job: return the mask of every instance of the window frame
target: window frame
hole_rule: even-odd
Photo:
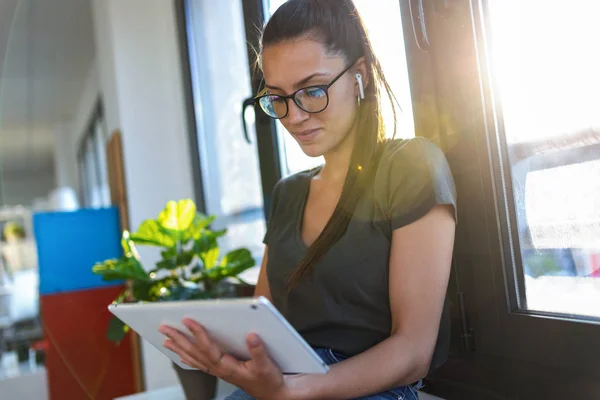
[[[90,153],[93,158],[94,170],[94,183],[101,185],[105,184],[109,187],[107,168],[104,173],[100,170],[102,167],[101,157],[97,150],[96,135],[101,134],[105,144],[108,143],[108,133],[105,128],[99,134],[98,129],[98,124],[104,120],[104,111],[101,98],[98,98],[89,118],[78,145],[77,156],[77,162],[80,188],[79,189],[79,196],[82,200],[83,207],[92,207],[91,189],[95,186],[90,184],[88,179],[87,162],[87,158]],[[110,207],[110,198],[108,199],[102,199],[99,207]]]
[[[528,159],[530,163],[528,171],[521,171],[525,175],[533,172],[576,164],[599,159],[600,151],[600,137],[595,138],[593,131],[587,132],[583,131],[569,136],[569,142],[576,142],[581,139],[585,140],[587,135],[591,137],[591,142],[578,147],[564,146],[565,148],[538,154],[534,153],[536,145],[540,147],[548,142],[542,140],[534,142],[513,144],[512,146],[529,147],[532,154],[527,155],[527,150],[522,151],[519,158],[515,160],[510,160],[509,153],[514,152],[505,139],[501,142],[508,161],[504,166],[495,165],[497,172],[502,167],[504,176],[509,177],[507,188],[498,188],[498,190],[507,189],[507,203],[510,208],[508,213],[512,221],[512,228],[506,225],[504,234],[506,238],[509,234],[512,245],[512,271],[507,272],[515,275],[513,279],[507,279],[508,288],[510,295],[511,312],[529,315],[537,315],[552,318],[557,316],[580,322],[596,322],[598,318],[590,316],[580,315],[574,316],[563,314],[527,309],[527,302],[525,288],[522,254],[520,246],[521,242],[516,219],[516,210],[514,198],[515,189],[512,182],[515,175],[512,164]],[[499,120],[497,124],[499,133],[505,138],[504,127]],[[511,252],[510,246],[505,250],[505,254]],[[525,176],[518,175],[524,181]]]
[[[600,322],[579,318],[575,321],[555,314],[517,310],[517,283],[513,277],[522,277],[512,261],[520,261],[520,247],[511,240],[516,236],[516,217],[513,206],[512,179],[508,157],[507,144],[503,137],[502,112],[490,71],[487,37],[489,3],[485,0],[471,0],[459,2],[423,2],[423,15],[416,19],[411,17],[415,1],[400,0],[413,102],[416,134],[427,137],[439,145],[445,152],[455,179],[458,195],[458,222],[452,272],[448,292],[451,308],[453,335],[449,362],[429,377],[425,391],[449,398],[478,398],[483,399],[518,398],[557,398],[561,396],[587,398],[599,390],[597,366],[600,350],[592,345],[600,332]],[[424,50],[418,47],[424,37],[428,37],[429,48]],[[425,22],[413,27],[412,20]],[[427,31],[425,35],[419,30],[424,26]]]
[[[191,43],[193,36],[190,30],[192,26],[191,18],[187,9],[189,3],[185,0],[175,0],[175,14],[177,30],[183,85],[185,112],[190,152],[190,159],[194,184],[194,196],[197,209],[199,212],[206,213],[206,196],[204,188],[203,171],[201,160],[199,136],[199,132],[202,122],[200,117],[197,117],[195,110],[197,106],[201,108],[201,104],[195,104],[202,101],[194,98],[193,67],[193,61],[191,55],[196,53]]]
[[[559,320],[575,323],[594,323],[600,325],[598,318],[582,316],[570,316],[534,310],[526,309],[524,274],[514,197],[513,170],[511,166],[510,151],[503,121],[503,113],[498,86],[492,75],[489,63],[487,38],[489,22],[489,0],[478,0],[480,10],[479,14],[482,24],[480,28],[481,37],[476,40],[481,55],[479,59],[481,75],[483,103],[485,107],[484,112],[487,117],[486,135],[489,143],[488,152],[491,161],[490,170],[490,178],[494,185],[498,225],[500,226],[500,241],[502,245],[502,263],[506,286],[508,290],[509,310],[510,314]],[[528,172],[563,166],[592,159],[592,154],[588,153],[586,158],[578,158],[572,154],[577,155],[584,147],[567,149],[559,151],[563,156],[561,160],[555,158],[557,153],[542,154],[534,156],[537,165]],[[565,154],[570,155],[566,161]]]

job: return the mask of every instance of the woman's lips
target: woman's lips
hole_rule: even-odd
[[[319,132],[322,129],[318,128],[315,128],[317,129],[312,129],[299,132],[295,132],[293,135],[296,137],[298,141],[303,142],[308,142],[312,141]]]

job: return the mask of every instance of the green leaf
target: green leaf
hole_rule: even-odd
[[[215,268],[220,252],[217,242],[218,238],[226,234],[226,230],[216,231],[205,230],[199,239],[195,243],[195,250],[202,261],[205,269],[210,269]]]
[[[251,267],[255,265],[255,261],[252,256],[248,249],[237,249],[226,254],[221,261],[220,266],[234,270],[242,269],[242,271]]]
[[[205,270],[206,269],[211,269],[215,267],[220,253],[220,249],[216,246],[211,249],[207,251],[200,254],[199,256],[203,262]]]
[[[122,291],[113,302],[113,304],[120,304],[124,302],[127,294],[127,289],[123,291]]]
[[[132,289],[133,297],[138,301],[156,301],[156,297],[152,289],[158,285],[155,281],[134,281],[132,284]]]
[[[102,276],[104,281],[121,280],[149,280],[149,276],[136,258],[131,257],[129,258],[123,257],[119,259],[110,259],[96,265],[92,268],[92,272]]]
[[[173,201],[169,201],[163,211],[159,215],[156,221],[162,228],[180,233],[180,234],[187,230],[192,224],[196,215],[196,207],[193,201],[189,199],[185,199],[177,202]]]
[[[231,252],[224,256],[219,266],[213,270],[207,272],[208,276],[216,282],[229,277],[236,278],[239,274],[255,265],[255,261],[252,256],[249,250],[245,249],[239,249]]]
[[[168,259],[164,259],[160,261],[155,264],[158,270],[162,269],[173,270],[177,268],[177,263],[176,263],[174,258],[170,258]]]
[[[192,250],[182,252],[176,258],[178,266],[188,266],[192,261],[195,255],[195,253],[192,248]]]
[[[165,257],[160,261],[155,264],[159,269],[164,269],[173,270],[179,267],[184,267],[189,265],[192,261],[195,255],[193,248],[192,250],[184,251],[180,253],[173,256]],[[163,257],[165,254],[163,251]]]
[[[163,259],[176,257],[177,253],[177,251],[175,247],[173,247],[161,252],[161,257],[162,255]]]
[[[201,273],[203,270],[203,269],[199,264],[195,264],[197,265],[193,266],[190,272],[193,274]]]
[[[125,230],[122,235],[121,244],[124,251],[124,256],[127,258],[134,258],[138,260],[140,258],[136,247],[134,242],[131,240],[129,231]]]
[[[175,246],[177,238],[168,231],[163,229],[156,220],[145,220],[140,226],[137,232],[133,233],[130,237],[133,242],[140,244],[150,245],[170,248]]]
[[[195,216],[194,220],[189,229],[186,230],[183,235],[183,241],[186,242],[192,239],[197,240],[202,236],[203,232],[216,218],[216,216],[212,215],[208,217],[199,213]]]
[[[107,332],[107,337],[109,341],[114,342],[118,344],[122,341],[129,329],[129,327],[123,323],[120,319],[115,316],[113,316],[109,322],[109,326]]]
[[[199,238],[195,242],[196,251],[199,253],[203,253],[208,251],[218,246],[217,239],[223,236],[228,232],[224,229],[219,231],[204,230]]]

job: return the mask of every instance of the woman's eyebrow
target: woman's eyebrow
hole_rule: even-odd
[[[327,76],[331,74],[323,72],[322,72],[318,72],[310,75],[302,79],[294,84],[294,88],[299,88],[303,85],[310,81],[312,79],[316,77],[323,76]],[[283,89],[273,86],[266,84],[265,87],[272,90],[278,90],[283,91]]]

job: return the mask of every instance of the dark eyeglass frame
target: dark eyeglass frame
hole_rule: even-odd
[[[349,65],[328,84],[320,85],[313,85],[301,88],[290,95],[266,94],[261,95],[254,98],[255,103],[258,103],[262,111],[269,117],[275,119],[284,119],[289,113],[289,105],[288,100],[292,99],[297,106],[305,112],[312,114],[316,114],[324,111],[329,106],[329,95],[328,91],[331,86],[342,77],[345,73],[349,71],[356,62],[354,62]],[[326,104],[320,111],[308,111],[302,106],[296,98],[296,96],[299,92],[308,90],[314,88],[318,88],[323,90],[326,96]],[[260,102],[260,99],[266,97],[278,97],[284,101],[286,105],[286,111],[284,115],[280,117],[273,117],[265,111]]]

